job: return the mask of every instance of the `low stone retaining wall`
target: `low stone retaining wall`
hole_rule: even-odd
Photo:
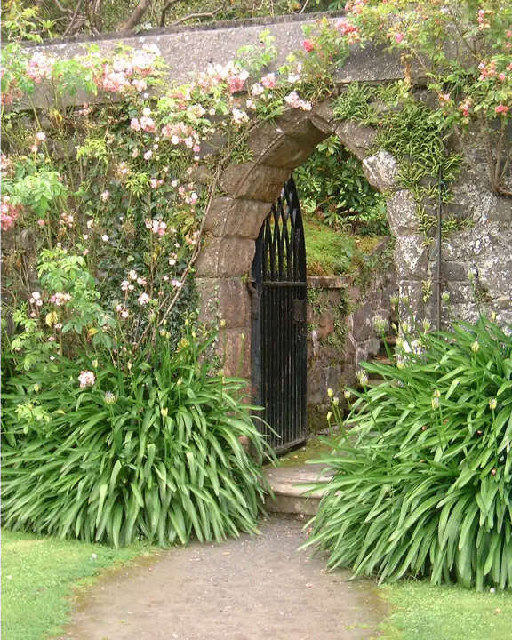
[[[381,347],[380,335],[374,327],[374,319],[379,316],[389,324],[392,320],[392,307],[390,300],[397,290],[393,265],[388,269],[373,271],[365,284],[357,283],[355,276],[309,276],[308,281],[309,304],[308,309],[308,422],[310,431],[317,432],[326,427],[326,416],[330,403],[326,390],[332,387],[334,395],[339,395],[343,404],[343,388],[354,384],[360,363],[378,354]],[[377,254],[383,254],[386,243],[377,248]]]

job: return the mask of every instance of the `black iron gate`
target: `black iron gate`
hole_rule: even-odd
[[[256,251],[252,267],[253,295],[253,327],[252,346],[253,380],[258,404],[265,407],[263,417],[276,433],[264,428],[269,442],[278,452],[289,449],[305,440],[307,435],[306,408],[307,404],[307,287],[305,242],[299,200],[294,182],[291,177],[285,184],[281,195],[271,209],[262,226],[256,245]]]

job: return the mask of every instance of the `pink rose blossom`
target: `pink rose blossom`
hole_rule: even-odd
[[[297,92],[293,91],[284,98],[285,102],[291,107],[307,111],[311,110],[312,106],[310,102],[301,99]]]
[[[274,73],[271,73],[261,78],[261,84],[262,86],[268,89],[273,89],[276,85],[276,77]]]
[[[315,49],[315,46],[313,42],[309,40],[304,40],[302,44],[303,47],[305,51],[309,53]]]
[[[141,127],[138,118],[132,118],[131,123],[131,129],[137,132],[140,131]]]
[[[155,123],[153,119],[147,116],[142,116],[140,119],[140,126],[142,130],[146,132],[151,133],[155,132],[156,128],[156,127]]]
[[[228,89],[231,94],[242,91],[244,87],[245,80],[239,76],[230,76],[228,79]]]
[[[508,113],[509,109],[509,107],[505,105],[501,105],[501,104],[495,108],[495,113],[497,114],[501,114],[505,115]]]
[[[402,33],[396,33],[394,37],[396,43],[400,44],[404,39],[404,34]]]

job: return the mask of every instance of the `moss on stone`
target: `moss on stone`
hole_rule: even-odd
[[[320,223],[310,219],[305,219],[304,224],[306,243],[308,275],[341,275],[352,274],[358,271],[360,265],[373,251],[383,238],[379,236],[357,236],[341,234]]]

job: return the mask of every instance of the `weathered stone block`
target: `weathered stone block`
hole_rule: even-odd
[[[225,376],[231,376],[244,378],[249,381],[251,377],[251,338],[250,333],[237,329],[226,329],[220,333],[220,343],[224,360],[223,368]]]
[[[284,113],[277,121],[278,129],[278,133],[283,133],[292,138],[302,147],[306,150],[307,154],[311,153],[317,144],[328,136],[329,134],[316,127],[310,119],[310,112],[303,111],[299,109],[287,109]]]
[[[219,237],[225,235],[225,226],[228,215],[233,206],[234,200],[233,198],[224,196],[215,198],[206,212],[205,219],[204,230],[214,236]]]
[[[270,206],[268,202],[264,202],[253,200],[239,199],[233,200],[233,204],[229,211],[225,228],[225,235],[230,236],[238,236],[255,240],[258,236],[263,223],[270,210]]]
[[[318,289],[341,289],[343,286],[343,280],[341,276],[308,276],[307,280],[309,288]]]
[[[397,181],[397,177],[398,171],[396,159],[388,151],[381,150],[375,155],[367,157],[363,161],[363,169],[368,182],[381,192],[389,190],[393,190],[398,188]]]
[[[327,100],[326,101],[319,103],[315,105],[312,112],[312,116],[315,118],[319,118],[327,124],[332,125],[334,118],[331,101]],[[315,119],[315,126],[317,126],[316,123]]]
[[[218,272],[219,276],[240,276],[249,274],[251,267],[255,251],[255,244],[253,240],[239,237],[227,237],[222,239],[219,249],[219,253]]]
[[[417,206],[412,196],[408,190],[400,190],[391,195],[387,200],[387,209],[389,226],[394,236],[400,236],[417,234],[419,231],[419,221],[417,213]]]
[[[264,202],[273,203],[281,192],[284,183],[289,177],[290,169],[265,166],[265,165],[246,164],[231,165],[225,171],[221,179],[221,188],[234,197],[258,200]]]
[[[398,236],[396,240],[395,255],[397,274],[398,278],[407,280],[416,279],[424,279],[427,273],[428,257],[428,250],[424,243],[424,238],[420,235],[409,235],[407,236]]]
[[[357,158],[361,160],[366,157],[375,140],[377,134],[375,130],[369,127],[362,126],[350,121],[344,121],[337,125],[335,130],[336,134],[344,146],[354,154]]]
[[[216,324],[219,312],[219,300],[220,280],[217,278],[197,277],[195,281],[198,297],[199,320],[204,323],[212,326]]]
[[[221,318],[225,321],[227,329],[242,328],[248,333],[251,329],[251,298],[246,283],[239,277],[221,278],[219,288],[219,313]]]
[[[267,166],[288,168],[290,171],[304,162],[311,150],[300,145],[294,140],[283,133],[281,129],[274,124],[266,123],[255,130],[249,139],[248,144],[249,148],[253,151],[254,157],[256,162],[261,162]]]
[[[441,267],[442,279],[452,281],[460,281],[467,282],[468,276],[469,264],[465,262],[443,261]]]
[[[221,242],[221,238],[216,238],[208,235],[204,240],[196,263],[196,273],[197,277],[215,277],[218,273],[218,267]]]

